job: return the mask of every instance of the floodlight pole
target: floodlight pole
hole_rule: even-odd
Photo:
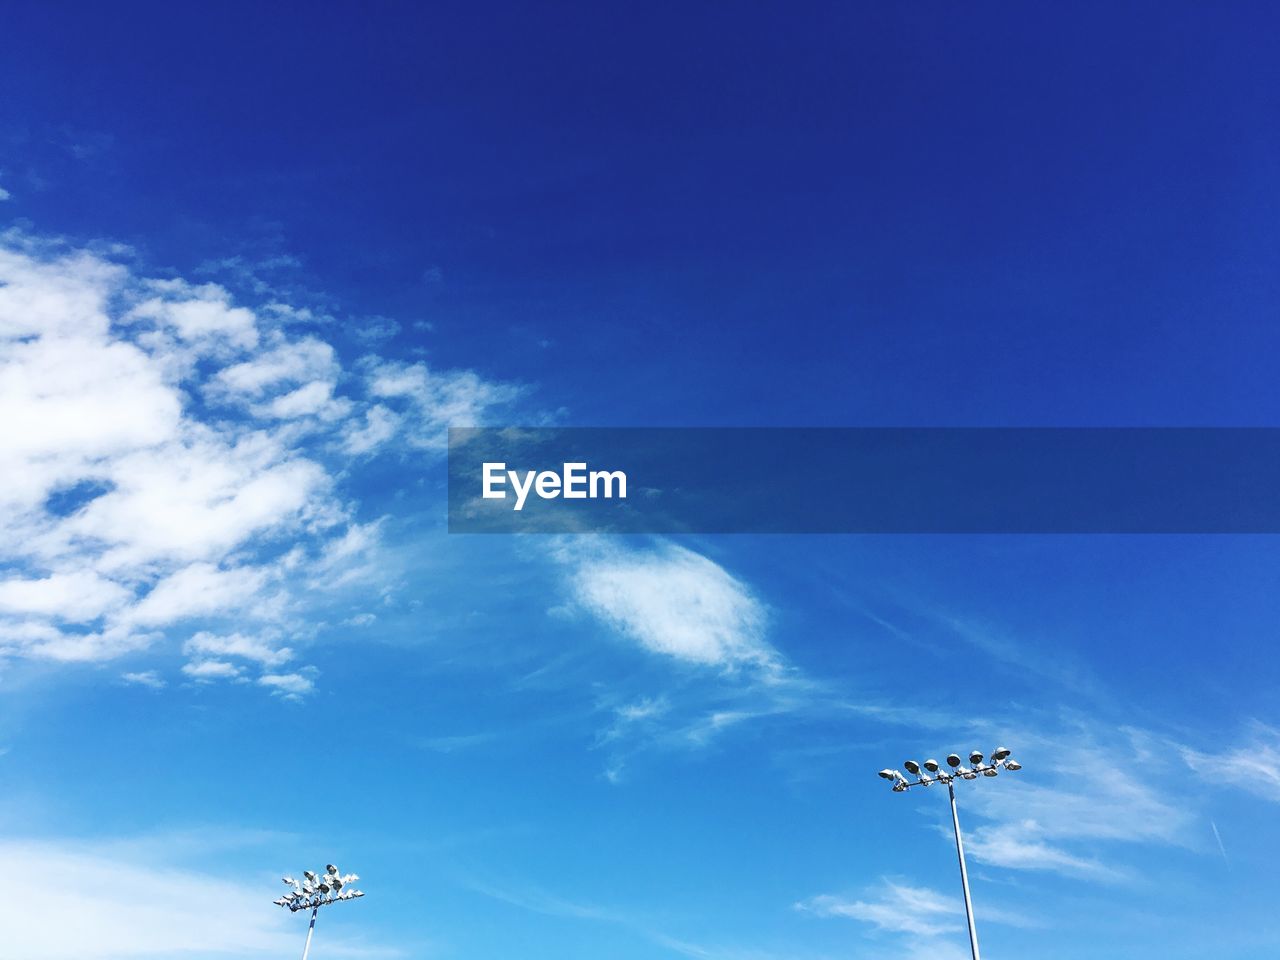
[[[964,898],[972,960],[980,960],[980,955],[974,915],[972,905],[961,833],[958,817],[957,806],[953,783],[947,782],[949,798]]]
[[[317,906],[313,908],[302,956],[302,960],[307,960],[309,949],[311,943],[319,907]],[[967,899],[967,886],[966,889],[966,906],[968,902]]]
[[[914,760],[905,760],[903,767],[914,779],[909,779],[897,770],[890,768],[879,771],[877,776],[890,782],[894,793],[902,793],[918,786],[929,787],[938,782],[947,786],[961,880],[972,960],[980,960],[980,953],[958,812],[954,784],[957,779],[974,780],[981,776],[985,778],[997,776],[1001,770],[1015,772],[1023,768],[1011,755],[1011,751],[1005,747],[998,747],[991,755],[991,763],[984,763],[984,754],[976,749],[968,755],[973,768],[965,767],[959,754],[949,754],[945,760],[951,771],[943,771],[937,759],[928,758],[922,764]]]
[[[303,871],[304,882],[300,883],[290,876],[281,877],[282,881],[291,888],[291,892],[273,901],[277,905],[288,909],[292,914],[308,907],[312,908],[302,959],[307,960],[317,918],[319,907],[362,897],[366,894],[350,886],[360,878],[355,874],[341,875],[336,865],[327,863],[323,877],[313,871]]]

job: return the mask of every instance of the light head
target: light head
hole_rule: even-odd
[[[1022,765],[1012,758],[1007,758],[1004,764],[1005,769],[1009,771],[1017,771],[1022,769]]]
[[[996,762],[1002,761],[1011,755],[1011,750],[1006,747],[998,747],[991,755],[991,759]]]
[[[977,765],[983,762],[984,754],[981,752],[974,749],[969,756],[970,763]]]
[[[878,776],[889,781],[896,781],[900,776],[898,771],[890,769],[886,769],[879,771]]]
[[[939,770],[939,762],[935,759],[931,758],[924,761],[924,768],[931,773],[937,773]]]
[[[948,765],[954,768],[958,768],[961,764],[961,759],[958,755],[953,753],[947,756],[946,761]]]
[[[918,762],[914,760],[908,760],[904,762],[904,769],[914,776],[919,776],[921,768]]]

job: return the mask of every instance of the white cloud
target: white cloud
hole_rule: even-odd
[[[284,911],[263,909],[260,889],[253,882],[239,883],[219,874],[152,862],[130,846],[87,848],[83,841],[38,841],[0,840],[0,861],[19,882],[9,885],[0,901],[0,960],[106,960],[110,958],[235,957],[261,960],[290,954],[298,949],[299,929]],[[331,932],[324,949],[337,957],[390,956],[393,951],[357,947]]]
[[[1151,751],[1147,734],[1134,729],[1108,730],[1094,723],[1081,723],[1051,736],[1022,732],[1008,739],[1018,746],[1018,758],[1038,774],[1032,779],[1016,773],[1000,776],[1000,789],[966,791],[965,806],[984,821],[966,832],[966,849],[974,861],[1008,869],[1048,871],[1103,881],[1115,881],[1128,877],[1122,861],[1115,857],[1116,844],[1188,845],[1189,825],[1197,813],[1180,797],[1168,794],[1161,779],[1172,772],[1163,751]]]
[[[359,579],[368,577],[374,570],[369,564],[370,557],[380,541],[380,532],[383,521],[379,520],[364,524],[351,524],[341,537],[332,539],[326,543],[319,557],[309,567],[313,585],[319,588],[332,588]]]
[[[819,895],[794,904],[795,909],[818,917],[853,920],[871,926],[875,933],[893,935],[906,957],[969,957],[969,950],[961,948],[966,927],[963,900],[957,893],[946,893],[883,876],[878,884],[859,897]],[[1034,927],[1040,924],[1023,916],[983,903],[982,916],[984,921],[1019,927]]]
[[[154,689],[162,689],[168,685],[155,669],[138,672],[127,672],[121,675],[122,679],[127,683],[144,686]]]
[[[99,563],[104,569],[128,571],[161,561],[170,563],[221,558],[246,540],[282,527],[293,526],[333,504],[328,500],[330,477],[321,465],[292,453],[281,441],[262,432],[248,432],[232,440],[203,425],[193,424],[186,442],[163,444],[123,454],[103,469],[114,488],[55,526],[39,543],[48,553],[73,548],[86,540],[102,546]]]
[[[332,347],[311,336],[292,341],[277,335],[277,343],[271,349],[258,353],[251,359],[222,369],[206,386],[205,393],[211,400],[232,406],[247,407],[256,417],[269,420],[286,420],[313,416],[332,421],[345,417],[353,408],[351,401],[333,396],[342,372]]]
[[[181,341],[215,343],[220,353],[225,348],[251,349],[258,344],[259,334],[255,314],[246,308],[233,306],[228,292],[216,284],[191,285],[182,279],[148,281],[143,285],[158,294],[140,302],[124,319],[131,321],[150,320],[172,329]]]
[[[691,663],[734,669],[748,666],[770,673],[780,668],[778,655],[765,638],[767,619],[765,607],[744,584],[709,559],[675,544],[663,544],[651,550],[629,550],[618,546],[597,543],[562,547],[559,556],[571,566],[571,585],[577,605],[649,651]]]
[[[212,677],[208,663],[236,663],[241,672],[276,670],[288,658],[278,646],[251,647],[243,637],[272,638],[286,633],[306,603],[376,570],[379,524],[354,522],[354,506],[340,492],[351,455],[369,452],[402,434],[405,444],[438,450],[448,422],[468,422],[516,391],[476,375],[366,359],[360,377],[346,377],[334,347],[297,327],[310,321],[306,308],[274,301],[256,312],[217,284],[151,279],[103,257],[10,232],[0,236],[0,421],[6,425],[0,465],[0,655],[71,661],[103,660],[141,650],[165,638],[180,642],[197,629],[236,648],[188,650],[193,667]],[[310,688],[309,675],[272,672],[264,686],[295,697]],[[344,384],[369,396],[344,396]]]
[[[522,390],[516,386],[488,381],[472,371],[435,371],[422,362],[411,364],[392,361],[373,361],[367,364],[368,388],[371,396],[387,401],[406,402],[407,441],[416,447],[440,450],[447,444],[447,426],[479,426],[493,410],[509,405],[521,396]]]
[[[335,381],[340,369],[332,346],[313,337],[305,337],[297,340],[283,340],[271,349],[257,354],[250,359],[226,367],[212,377],[207,391],[213,396],[230,401],[238,399],[256,400],[261,398],[274,388],[286,387],[317,380]]]
[[[113,624],[99,630],[85,633],[63,630],[52,623],[28,621],[10,621],[0,624],[0,653],[67,663],[107,660],[146,648],[156,639],[155,633],[135,630],[127,625]]]
[[[379,447],[394,436],[400,426],[402,417],[382,404],[377,404],[365,411],[364,422],[354,421],[349,423],[343,435],[342,441],[345,451],[354,455],[365,454]]]
[[[132,593],[124,587],[89,570],[59,573],[38,579],[15,578],[0,581],[0,613],[24,615],[33,614],[41,617],[80,623],[90,621],[119,608],[132,597]]]
[[[61,660],[102,660],[147,646],[157,635],[138,627],[162,627],[193,615],[212,616],[247,607],[268,611],[262,591],[278,581],[271,564],[251,558],[272,537],[287,535],[318,551],[330,535],[345,533],[347,508],[334,497],[328,470],[293,447],[288,436],[234,422],[201,420],[188,404],[189,391],[200,388],[195,357],[216,370],[247,364],[243,349],[259,340],[253,312],[234,306],[221,288],[134,279],[125,268],[84,252],[55,252],[9,234],[0,243],[0,418],[7,426],[0,452],[0,560],[8,570],[0,585],[0,652]],[[314,368],[332,361],[322,344],[300,347]]]
[[[299,417],[325,414],[331,417],[340,416],[346,411],[342,405],[335,405],[332,398],[333,384],[322,381],[313,381],[291,392],[275,398],[268,403],[254,408],[256,415],[280,419],[289,419]]]
[[[1043,870],[1101,880],[1119,879],[1122,875],[1119,871],[1096,859],[1076,855],[1047,841],[1042,826],[1033,819],[1018,822],[982,827],[969,832],[967,842],[971,857],[979,862],[1008,869]]]
[[[272,667],[281,665],[292,658],[294,652],[287,647],[277,647],[262,637],[235,633],[228,635],[217,635],[207,632],[199,632],[184,644],[184,652],[188,655],[201,655],[219,657],[234,656]]]
[[[299,699],[314,690],[314,681],[308,676],[302,673],[289,673],[287,674],[267,674],[258,678],[258,683],[287,699]]]
[[[240,676],[242,671],[239,667],[229,662],[213,660],[203,660],[186,663],[182,668],[182,672],[187,676],[200,681],[207,681],[225,679],[232,679]]]
[[[1187,765],[1207,780],[1245,790],[1270,801],[1280,802],[1280,730],[1256,721],[1250,728],[1246,742],[1238,746],[1222,749],[1214,753],[1206,753],[1187,747],[1181,747],[1181,754]]]
[[[142,601],[128,614],[132,622],[147,625],[164,625],[192,617],[239,610],[256,597],[268,575],[265,569],[256,568],[220,569],[209,563],[195,563],[180,570],[160,581]]]
[[[652,655],[655,668],[663,662],[685,668],[676,672],[660,670],[639,682],[647,684],[660,674],[663,688],[658,694],[627,679],[598,698],[597,709],[608,717],[596,736],[596,746],[607,751],[604,775],[610,782],[619,783],[631,759],[649,751],[701,750],[721,736],[750,722],[822,709],[824,698],[819,686],[804,676],[768,641],[769,611],[751,588],[709,558],[661,539],[647,547],[631,547],[607,538],[580,537],[553,542],[550,553],[565,569],[569,603],[549,609],[551,616],[589,615],[611,634]]]
[[[374,316],[365,319],[353,326],[352,331],[357,338],[366,341],[374,341],[390,339],[401,332],[401,325],[393,319],[383,316]]]
[[[633,735],[637,729],[643,729],[652,725],[666,715],[671,709],[671,703],[664,697],[642,697],[637,701],[613,707],[613,723],[597,735],[597,743],[603,745]],[[621,760],[614,760],[612,779],[617,779],[621,772]]]
[[[871,924],[880,931],[933,937],[963,929],[964,911],[961,903],[932,889],[913,886],[885,879],[871,899],[853,899],[827,895],[819,895],[796,904],[796,909],[821,917],[853,919]]]

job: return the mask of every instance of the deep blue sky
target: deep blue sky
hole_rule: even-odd
[[[26,213],[48,230],[110,235],[141,246],[157,263],[186,270],[235,244],[279,245],[352,309],[434,320],[441,357],[483,335],[487,370],[521,377],[542,339],[556,343],[558,387],[577,409],[608,408],[607,423],[1257,423],[1273,418],[1265,359],[1278,345],[1267,305],[1274,299],[1276,59],[1263,39],[1277,26],[1267,5],[1236,5],[1229,14],[1196,4],[1042,6],[988,16],[938,3],[903,11],[856,3],[769,10],[676,9],[406,4],[365,11],[220,6],[217,10],[29,6],[11,11],[3,73],[8,181],[38,175],[48,188],[21,190]],[[68,140],[93,154],[78,164],[65,155]]]
[[[1280,242],[1277,11],[1267,4],[809,5],[802,7],[384,4],[370,6],[11,4],[0,33],[0,208],[10,246],[44,263],[54,237],[126,266],[110,337],[138,340],[127,311],[151,276],[219,283],[269,331],[272,301],[334,318],[287,328],[334,346],[336,392],[352,405],[270,436],[320,466],[352,522],[381,522],[371,572],[318,585],[280,560],[294,542],[320,552],[323,535],[289,518],[191,562],[271,572],[255,605],[152,620],[150,639],[67,663],[37,652],[0,596],[0,860],[112,863],[144,892],[171,867],[196,891],[225,867],[244,889],[246,943],[191,942],[192,956],[275,956],[303,931],[271,913],[277,873],[334,858],[368,876],[369,899],[323,916],[313,956],[644,958],[835,960],[898,949],[949,959],[965,949],[943,797],[889,794],[873,771],[908,757],[1010,743],[1027,765],[1020,775],[963,785],[962,814],[974,830],[974,891],[989,958],[1205,957],[1274,943],[1275,802],[1280,801],[1277,545],[1272,537],[713,537],[606,544],[446,536],[437,435],[453,410],[438,397],[377,386],[379,373],[474,371],[478,383],[523,390],[473,406],[488,422],[595,425],[1277,425]],[[145,601],[179,563],[158,552],[124,571],[96,553],[29,553],[30,528],[1,526],[0,581],[93,569]],[[300,693],[191,672],[198,632],[258,634],[293,649]],[[239,438],[269,418],[249,405],[228,414],[210,384],[230,355],[210,348],[180,382],[187,427]],[[400,432],[357,454],[334,438],[382,402],[397,413]],[[174,942],[142,946],[121,928],[84,956],[174,956]],[[0,960],[53,960],[61,947],[9,955],[0,905]],[[1,329],[0,360],[34,342]],[[726,645],[699,660],[698,643],[711,634]]]

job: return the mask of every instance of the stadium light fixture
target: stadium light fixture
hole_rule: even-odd
[[[915,786],[930,786],[936,780],[947,785],[961,879],[971,951],[972,960],[981,960],[972,905],[954,787],[954,779],[975,780],[981,775],[988,778],[997,777],[1001,769],[1012,772],[1022,769],[1022,765],[1014,760],[1008,747],[998,747],[991,755],[990,762],[984,763],[984,754],[976,749],[970,753],[969,758],[972,768],[963,765],[960,755],[952,753],[946,757],[946,762],[952,769],[951,774],[940,770],[936,760],[925,760],[924,769],[936,777],[920,772],[920,765],[913,760],[906,761],[903,767],[918,778],[910,782],[897,771],[888,769],[879,772],[879,776],[893,783],[893,792],[903,793]]]
[[[335,864],[327,864],[323,876],[309,870],[303,872],[303,880],[299,882],[290,876],[282,876],[282,882],[290,888],[289,892],[272,902],[286,908],[293,912],[310,909],[311,915],[302,960],[307,960],[319,908],[335,903],[363,897],[365,893],[351,886],[360,878],[356,873],[342,875]]]

